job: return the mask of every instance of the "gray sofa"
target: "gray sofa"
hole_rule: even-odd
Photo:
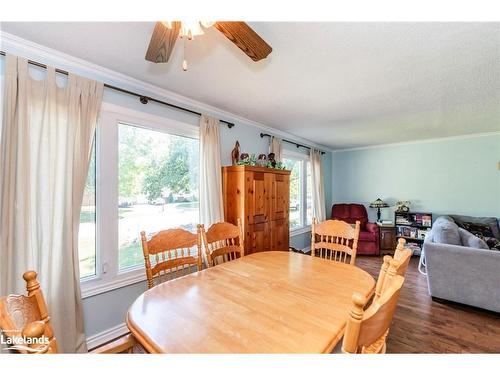
[[[498,218],[480,218],[449,215],[440,217],[436,220],[430,233],[427,235],[423,246],[426,266],[429,292],[431,296],[493,311],[500,312],[500,251],[489,250],[483,241],[456,225],[455,221],[459,220],[488,225],[496,238],[500,240],[500,232]]]

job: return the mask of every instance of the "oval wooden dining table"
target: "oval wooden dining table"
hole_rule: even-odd
[[[342,337],[352,303],[352,293],[358,292],[367,297],[373,293],[375,281],[367,272],[355,266],[291,252],[260,252],[198,272],[160,284],[142,294],[131,306],[127,315],[127,326],[138,341],[149,353],[321,353],[330,352]]]

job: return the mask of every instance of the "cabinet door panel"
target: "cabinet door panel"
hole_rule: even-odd
[[[271,222],[271,234],[272,246],[271,250],[276,251],[289,251],[289,223],[287,218],[285,219],[276,220]]]
[[[267,223],[259,223],[257,224],[249,225],[249,227],[245,237],[246,237],[245,244],[246,242],[245,251],[246,254],[263,251],[267,251],[271,250],[271,240],[269,224]]]
[[[280,174],[275,174],[272,179],[271,200],[271,220],[277,220],[284,219],[288,217],[289,205],[289,176],[284,175]]]
[[[392,229],[384,228],[380,228],[380,249],[385,250],[394,250],[396,246],[396,241],[395,230],[391,228]]]
[[[267,196],[268,189],[266,185],[265,173],[257,172],[250,173],[247,173],[247,195],[246,199],[247,205],[248,219],[250,224],[262,223],[268,221],[269,204],[269,200]]]

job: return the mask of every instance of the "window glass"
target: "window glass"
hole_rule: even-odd
[[[118,135],[119,148],[118,163],[118,225],[119,269],[144,265],[140,234],[144,230],[149,238],[153,233],[169,228],[180,227],[196,233],[196,224],[199,220],[198,188],[199,140],[175,135],[125,124],[119,124]]]
[[[290,226],[290,230],[299,228],[303,226],[302,214],[303,210],[302,187],[302,161],[297,159],[288,158],[284,158],[284,162],[286,169],[291,170],[290,181],[290,212],[289,216]]]
[[[79,263],[80,277],[82,278],[96,275],[96,160],[95,141],[92,149],[91,158],[82,203],[80,215],[80,223],[78,237]]]

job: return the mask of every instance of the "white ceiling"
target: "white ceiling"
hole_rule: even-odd
[[[181,69],[183,54],[182,42],[178,41],[170,63],[156,65],[143,60],[155,23],[1,23],[2,30],[128,75],[233,113],[336,149],[495,131],[500,131],[500,23],[251,23],[252,27],[274,48],[268,59],[256,63],[249,59],[217,30],[209,29],[207,34],[187,43],[188,72]]]

